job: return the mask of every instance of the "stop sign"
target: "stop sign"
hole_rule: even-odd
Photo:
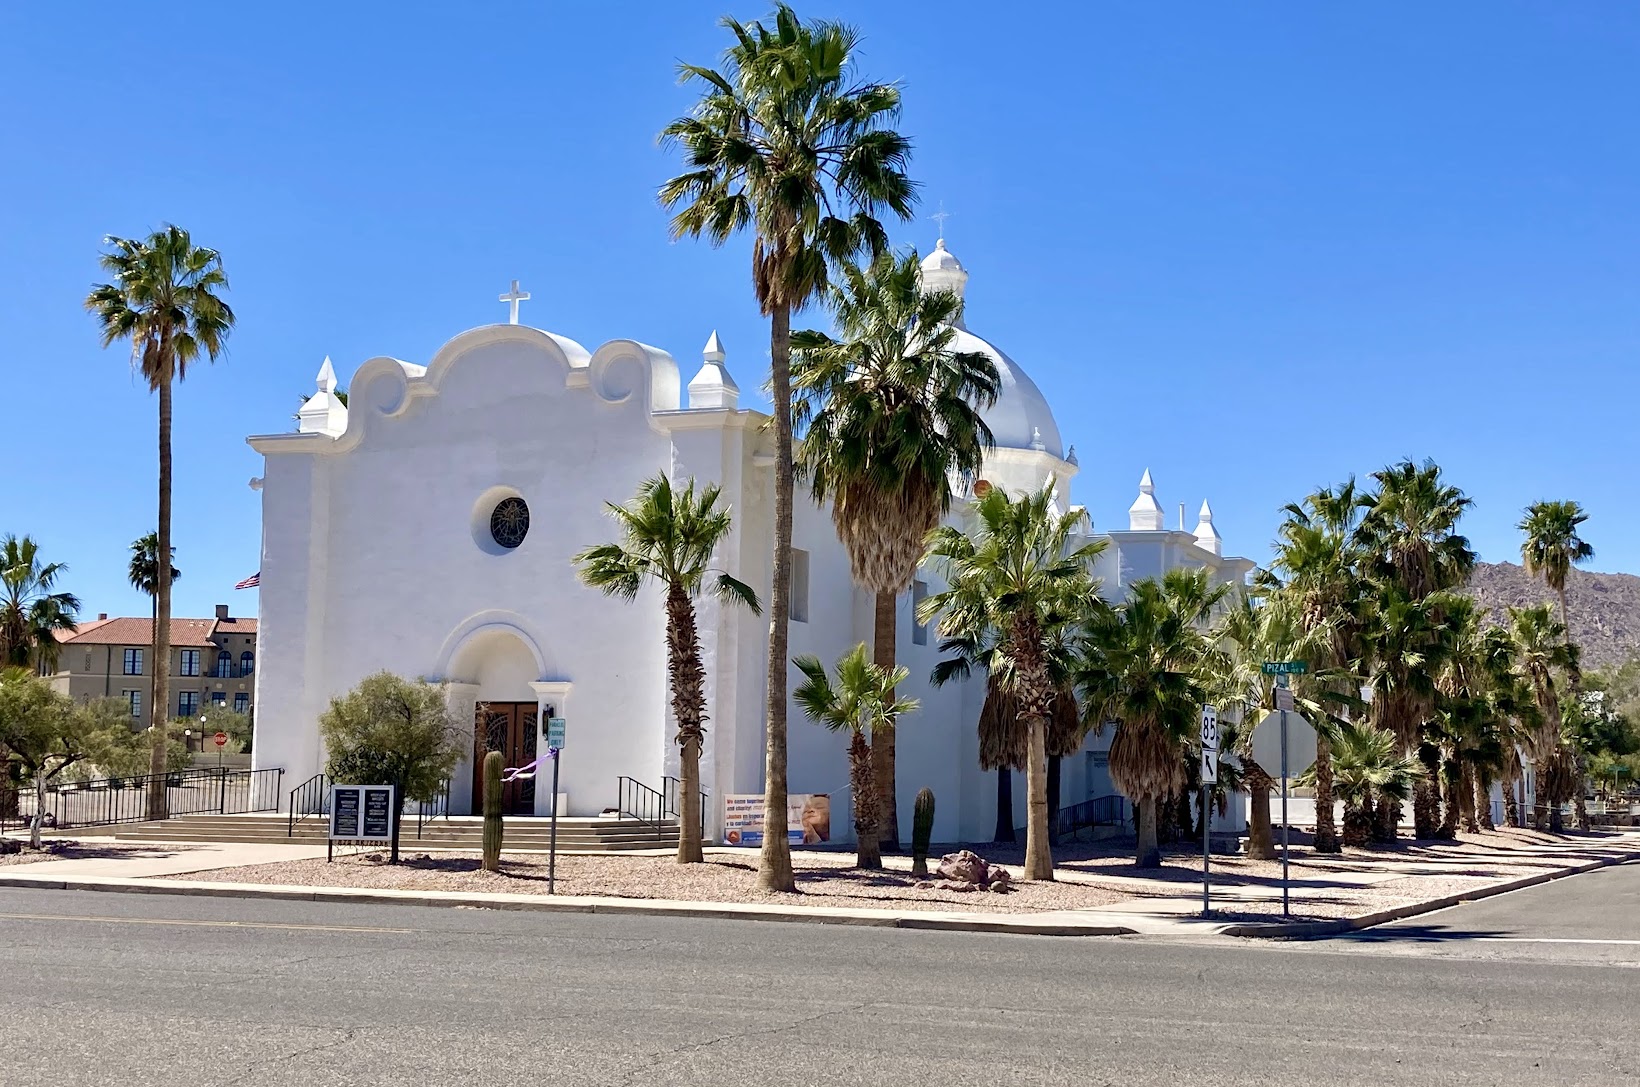
[[[214,734],[214,742],[216,746],[220,748],[225,746],[228,741],[228,736],[225,732],[219,731]]]

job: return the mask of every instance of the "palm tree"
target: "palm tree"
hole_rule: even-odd
[[[1083,516],[1080,511],[1059,511],[1051,482],[1039,491],[1012,499],[998,487],[973,502],[970,532],[946,525],[933,532],[928,556],[938,561],[949,588],[926,599],[919,610],[919,621],[938,620],[940,636],[995,644],[993,674],[1005,675],[1027,735],[1028,818],[1024,879],[1053,880],[1047,797],[1047,729],[1060,688],[1053,673],[1053,648],[1067,626],[1094,607],[1095,585],[1091,565],[1106,543],[1102,540],[1072,545],[1072,536]]]
[[[132,542],[131,557],[128,567],[128,580],[133,587],[151,597],[152,630],[157,630],[158,554],[157,533],[150,533]],[[170,579],[173,585],[180,577],[182,572],[173,565],[170,571]],[[161,706],[153,701],[154,692],[151,685],[149,697],[157,719]],[[171,555],[174,563],[175,549],[173,545]],[[157,660],[158,652],[156,647],[153,651]]]
[[[1565,624],[1555,619],[1550,605],[1508,609],[1517,672],[1529,687],[1538,716],[1538,725],[1527,738],[1527,751],[1537,773],[1535,822],[1537,829],[1562,832],[1561,804],[1572,796],[1574,788],[1581,788],[1581,779],[1576,777],[1575,760],[1567,749],[1562,736],[1562,713],[1557,675],[1576,676],[1579,656],[1575,645],[1567,641]]]
[[[753,589],[724,572],[713,573],[710,564],[715,549],[731,530],[731,511],[716,508],[721,488],[708,484],[697,493],[693,478],[679,492],[663,474],[641,484],[634,499],[625,505],[609,504],[609,510],[621,527],[621,541],[589,547],[573,557],[583,583],[631,602],[645,583],[653,581],[664,589],[670,686],[680,754],[679,864],[703,861],[699,761],[705,738],[704,676],[694,600],[703,589],[725,603],[744,605],[757,614],[761,608]]]
[[[1206,626],[1232,590],[1229,585],[1212,585],[1207,569],[1167,571],[1161,580],[1146,579],[1133,584],[1125,601],[1096,614],[1086,627],[1078,669],[1078,686],[1091,721],[1116,723],[1109,754],[1111,780],[1135,803],[1137,829],[1136,865],[1160,865],[1157,831],[1159,803],[1184,791],[1183,753],[1206,698],[1206,673],[1215,638]]]
[[[896,601],[913,581],[927,537],[951,506],[951,473],[977,469],[993,438],[979,411],[995,402],[1001,378],[988,355],[953,349],[963,302],[952,291],[923,292],[917,252],[900,257],[886,252],[866,269],[848,266],[826,296],[837,325],[838,339],[810,329],[793,334],[793,387],[798,398],[793,425],[804,435],[797,469],[808,478],[816,502],[830,501],[837,533],[849,555],[854,581],[874,593],[873,661],[882,668],[896,665]],[[883,842],[897,849],[898,829],[893,732],[871,735]]]
[[[228,287],[218,251],[194,245],[188,232],[170,224],[143,240],[108,237],[105,242],[112,250],[101,255],[100,264],[114,281],[93,286],[84,306],[97,317],[104,348],[123,338],[132,341],[132,362],[159,398],[157,555],[171,556],[172,422],[173,382],[184,380],[188,366],[202,357],[212,362],[219,356],[235,321],[233,311],[217,294]],[[170,564],[157,563],[153,676],[154,716],[162,722],[169,696],[171,593]],[[161,819],[165,813],[164,779],[166,754],[165,728],[153,729],[149,816]]]
[[[794,698],[811,719],[832,731],[850,733],[849,762],[857,847],[857,868],[878,869],[882,867],[878,825],[881,810],[873,777],[875,770],[865,734],[893,727],[898,717],[917,710],[917,699],[896,699],[894,690],[909,674],[905,667],[884,668],[869,659],[867,646],[862,642],[838,660],[835,685],[818,657],[806,654],[793,660],[806,679],[794,690]]]
[[[1570,630],[1566,585],[1571,568],[1594,558],[1594,548],[1579,536],[1578,529],[1589,517],[1578,503],[1573,501],[1537,501],[1528,506],[1517,527],[1525,534],[1521,549],[1523,564],[1529,574],[1543,577],[1546,585],[1560,598],[1562,623]]]
[[[41,563],[37,543],[31,537],[8,534],[0,542],[0,668],[19,667],[40,671],[54,670],[59,658],[60,646],[56,634],[74,628],[80,603],[72,594],[54,591],[57,579],[69,569],[63,563]]]
[[[771,396],[775,436],[774,539],[766,711],[765,828],[758,883],[765,890],[792,891],[795,886],[787,837],[787,674],[793,486],[790,316],[826,289],[830,267],[887,249],[886,235],[876,216],[882,208],[908,219],[915,189],[905,172],[911,143],[889,127],[900,114],[900,91],[893,85],[856,80],[853,61],[860,34],[838,22],[803,22],[782,3],[774,11],[774,26],[723,19],[734,40],[720,69],[681,65],[683,82],[703,84],[703,95],[691,113],[672,122],[662,132],[663,143],[682,147],[688,170],[663,184],[658,197],[673,213],[672,236],[704,237],[718,246],[748,226],[753,230],[752,279],[760,310],[771,319]]]
[[[1336,790],[1344,805],[1343,845],[1359,848],[1367,846],[1372,836],[1374,805],[1385,801],[1397,808],[1404,802],[1423,771],[1417,761],[1401,753],[1398,739],[1391,733],[1363,723],[1345,723],[1335,738],[1333,771]]]

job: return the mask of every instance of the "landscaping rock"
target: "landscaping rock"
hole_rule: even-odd
[[[7,855],[19,853],[23,847],[23,841],[16,839],[0,837],[0,855]]]
[[[963,850],[942,857],[934,874],[943,879],[969,885],[970,887],[984,885],[988,882],[988,863],[972,851]]]
[[[1006,893],[1012,890],[1012,878],[1006,869],[997,867],[991,869],[988,890],[995,893]]]

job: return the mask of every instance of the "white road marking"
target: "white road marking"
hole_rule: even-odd
[[[0,913],[2,919],[162,925],[312,931],[409,934],[415,929],[355,926],[312,925],[232,921],[144,918],[84,915],[47,915]]]

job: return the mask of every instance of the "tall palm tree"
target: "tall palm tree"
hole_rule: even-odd
[[[202,358],[215,362],[234,324],[234,313],[218,294],[228,287],[218,251],[194,245],[188,232],[170,224],[145,239],[105,238],[111,251],[101,254],[100,264],[113,280],[93,287],[84,304],[97,318],[104,348],[123,338],[132,343],[132,362],[158,397],[158,510],[155,554],[172,555],[171,516],[173,383],[185,379],[188,366]],[[163,723],[169,696],[171,593],[170,564],[157,563],[153,676],[154,720]],[[165,814],[166,729],[153,728],[148,816],[161,819]]]
[[[1359,500],[1365,509],[1357,535],[1368,556],[1365,569],[1377,588],[1370,606],[1377,611],[1375,630],[1388,657],[1375,658],[1376,665],[1392,670],[1386,682],[1372,684],[1393,695],[1381,705],[1374,702],[1375,723],[1396,733],[1408,755],[1417,751],[1425,728],[1434,718],[1435,687],[1430,680],[1437,658],[1448,649],[1450,628],[1445,619],[1445,608],[1455,597],[1448,594],[1465,586],[1476,560],[1467,538],[1458,532],[1459,521],[1473,503],[1459,488],[1446,484],[1435,462],[1399,462],[1372,475],[1376,489]],[[1439,825],[1439,800],[1435,782],[1426,776],[1414,788],[1415,834],[1421,838],[1435,836]],[[1413,626],[1398,631],[1393,628],[1393,619],[1412,621]]]
[[[1562,738],[1561,677],[1576,677],[1580,661],[1576,646],[1566,640],[1566,626],[1555,618],[1549,604],[1508,610],[1517,672],[1529,687],[1538,716],[1536,728],[1527,736],[1527,751],[1537,775],[1535,821],[1537,829],[1562,832],[1561,804],[1572,796],[1573,788],[1581,788],[1581,779],[1576,776],[1575,761]]]
[[[1416,760],[1401,753],[1399,741],[1393,734],[1364,723],[1345,723],[1335,739],[1334,766],[1335,788],[1344,805],[1343,845],[1359,848],[1367,846],[1371,840],[1374,804],[1384,800],[1398,808],[1410,794],[1414,783],[1423,775],[1423,769]]]
[[[849,760],[857,850],[857,868],[877,869],[882,867],[878,827],[881,809],[873,777],[875,770],[865,734],[892,728],[900,716],[918,710],[917,699],[896,699],[895,688],[908,676],[906,667],[884,668],[869,659],[867,646],[862,642],[837,661],[835,684],[820,659],[810,654],[793,659],[805,679],[794,691],[794,698],[811,719],[832,731],[850,733]]]
[[[683,82],[702,85],[702,96],[690,114],[673,121],[662,132],[663,143],[682,147],[688,170],[663,184],[658,197],[673,212],[672,236],[704,237],[717,246],[749,226],[753,232],[752,279],[761,312],[771,319],[771,393],[775,438],[774,539],[766,711],[765,832],[758,881],[762,889],[789,891],[795,887],[787,838],[787,674],[793,486],[791,315],[826,290],[831,267],[886,250],[886,234],[876,216],[884,209],[909,219],[916,192],[905,172],[911,142],[889,127],[898,118],[901,101],[898,87],[857,79],[853,63],[860,35],[853,28],[833,22],[803,22],[782,3],[773,12],[773,26],[723,19],[734,39],[719,70],[687,64],[680,67]]]
[[[720,488],[709,484],[697,492],[692,478],[679,492],[664,474],[641,483],[635,497],[625,505],[608,505],[622,532],[620,541],[589,547],[573,557],[583,583],[630,602],[647,581],[663,588],[667,623],[669,677],[680,755],[679,863],[702,862],[699,761],[705,738],[704,676],[694,599],[704,590],[725,603],[743,605],[756,614],[761,608],[754,590],[728,574],[711,570],[712,553],[731,530],[731,512],[717,507]]]
[[[1579,536],[1579,527],[1589,518],[1578,502],[1569,501],[1537,501],[1528,506],[1517,527],[1525,534],[1520,551],[1524,566],[1529,574],[1542,577],[1547,587],[1556,593],[1560,599],[1562,624],[1570,629],[1566,584],[1571,568],[1595,557],[1594,548]]]
[[[1053,673],[1053,648],[1067,626],[1094,606],[1096,584],[1090,568],[1105,544],[1102,540],[1073,545],[1072,536],[1083,516],[1079,511],[1059,511],[1051,483],[1034,493],[1011,498],[998,487],[973,502],[970,531],[946,524],[932,533],[929,554],[943,572],[948,588],[925,599],[919,611],[920,622],[938,621],[940,636],[995,644],[993,673],[1005,674],[1027,737],[1028,818],[1024,879],[1053,880],[1047,793],[1047,729],[1060,688]]]
[[[808,329],[793,335],[794,425],[803,435],[797,470],[808,478],[816,502],[831,501],[835,529],[849,555],[854,581],[874,593],[873,661],[882,668],[896,666],[896,598],[911,586],[928,536],[951,506],[951,473],[977,469],[993,438],[979,411],[995,402],[1001,378],[988,355],[953,348],[963,302],[952,291],[923,292],[917,252],[898,257],[887,252],[865,269],[849,265],[826,296],[837,326],[837,338]],[[899,846],[894,740],[890,722],[870,737],[884,844]]]
[[[157,602],[159,571],[157,533],[150,533],[133,541],[128,569],[128,579],[131,585],[151,598],[152,637],[157,639]],[[160,704],[153,702],[154,692],[152,688],[153,670],[150,674],[151,684],[149,694],[150,704],[157,716]],[[172,585],[180,578],[182,572],[173,565],[169,575]],[[170,550],[173,563],[175,556],[175,546]],[[153,651],[156,660],[159,654],[156,647]]]
[[[1158,804],[1182,792],[1184,784],[1183,753],[1207,695],[1206,674],[1215,639],[1206,626],[1231,592],[1231,585],[1212,585],[1207,569],[1168,571],[1161,580],[1145,579],[1133,584],[1125,601],[1096,614],[1087,626],[1078,664],[1078,686],[1091,721],[1116,723],[1109,754],[1109,769],[1113,782],[1134,802],[1137,819],[1136,865],[1159,865]]]
[[[63,563],[42,563],[36,542],[31,537],[8,534],[0,542],[0,668],[19,667],[41,670],[54,670],[61,650],[56,633],[74,629],[80,604],[73,594],[55,591],[57,579],[69,569]]]

